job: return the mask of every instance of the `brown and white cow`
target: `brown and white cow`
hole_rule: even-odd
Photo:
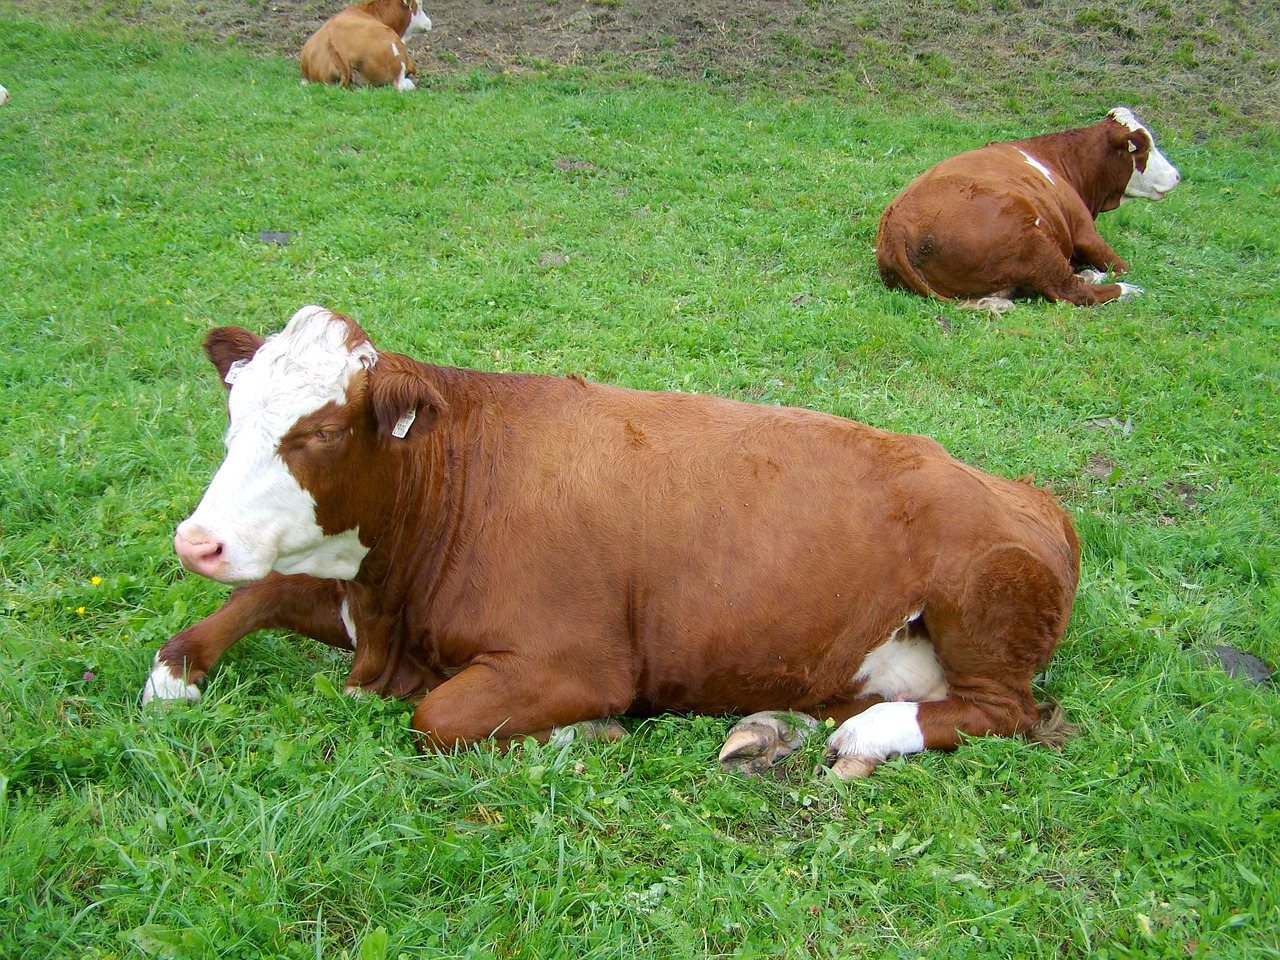
[[[311,81],[348,86],[370,86],[393,85],[402,91],[415,89],[413,78],[418,73],[408,51],[406,41],[414,32],[430,30],[432,24],[422,9],[419,0],[370,0],[349,6],[325,22],[304,44],[299,58],[303,84]]]
[[[1099,124],[1011,142],[993,144],[946,159],[913,181],[885,210],[879,224],[876,249],[879,272],[886,285],[942,299],[994,298],[983,306],[1012,307],[1009,297],[1037,293],[1051,299],[1085,306],[1141,293],[1142,289],[1127,283],[1107,282],[1104,272],[1126,274],[1129,265],[1097,234],[1095,217],[1135,197],[1158,201],[1179,184],[1180,174],[1158,150],[1148,129],[1127,108],[1114,108]],[[1075,273],[1080,266],[1096,268]]]
[[[377,349],[354,320],[308,306],[270,339],[233,326],[210,330],[204,349],[230,388],[226,456],[194,513],[177,527],[175,549],[187,569],[237,587],[219,611],[172,637],[159,651],[142,699],[199,699],[198,685],[226,648],[257,628],[286,628],[355,653],[347,688],[419,699],[412,722],[426,748],[551,735],[584,723],[612,733],[608,718],[668,711],[750,715],[732,733],[720,758],[725,767],[758,771],[795,748],[821,718],[839,725],[829,742],[829,759],[840,776],[865,775],[888,756],[955,747],[964,735],[1037,735],[1038,714],[1030,684],[1064,634],[1077,586],[1079,547],[1069,518],[1050,495],[1030,485],[988,475],[955,460],[929,438],[889,433],[827,414],[685,394],[642,392],[558,377],[497,374],[433,366]]]

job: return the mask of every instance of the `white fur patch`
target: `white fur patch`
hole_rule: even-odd
[[[944,699],[947,694],[946,680],[932,644],[925,636],[907,634],[904,624],[885,642],[868,654],[854,680],[861,685],[859,695],[876,694],[890,701],[923,701]]]
[[[391,49],[394,57],[400,57],[400,51],[398,45],[393,41],[391,44]]]
[[[945,699],[947,692],[946,681],[931,644],[924,638],[910,637],[902,640],[894,639],[883,644],[868,656],[855,680],[862,682],[861,694],[876,694],[888,700],[905,701],[924,701]]]
[[[6,104],[10,98],[9,94],[6,88],[0,85],[0,105]]]
[[[1026,163],[1040,172],[1051,184],[1056,186],[1056,182],[1050,170],[1040,161],[1025,151],[1019,148],[1018,152],[1024,156]]]
[[[357,529],[330,536],[317,524],[315,498],[298,484],[277,452],[281,438],[301,418],[331,403],[343,405],[352,376],[376,363],[376,350],[367,342],[353,349],[346,347],[348,328],[326,309],[312,306],[298,310],[281,333],[267,339],[239,373],[227,399],[231,420],[226,439],[227,454],[194,513],[178,527],[178,535],[189,542],[216,542],[223,545],[217,565],[208,575],[221,582],[236,583],[262,579],[272,570],[338,579],[353,578],[368,550],[359,541]]]
[[[146,682],[142,696],[142,703],[145,704],[154,699],[163,700],[175,700],[198,701],[201,696],[199,689],[195,685],[187,683],[179,676],[175,676],[168,666],[159,662],[157,654],[152,673]]]
[[[340,616],[349,639],[352,651],[357,648],[357,632],[355,624],[350,612],[349,601],[344,598],[340,608]]]
[[[924,742],[918,721],[918,703],[894,702],[876,704],[845,722],[832,736],[828,742],[828,751],[843,757],[868,757],[879,761],[924,751]]]

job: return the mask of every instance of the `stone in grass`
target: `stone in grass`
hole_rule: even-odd
[[[1211,648],[1211,656],[1217,659],[1222,668],[1230,677],[1241,680],[1252,685],[1274,685],[1274,668],[1258,657],[1250,653],[1228,645],[1216,645]]]
[[[268,244],[287,245],[290,241],[292,236],[292,232],[261,230],[258,235],[261,241]]]

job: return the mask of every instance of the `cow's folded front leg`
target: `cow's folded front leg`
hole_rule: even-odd
[[[141,696],[144,704],[153,699],[199,700],[199,686],[217,659],[231,646],[247,635],[261,629],[286,629],[343,649],[354,647],[351,625],[344,620],[345,591],[340,581],[297,575],[272,574],[263,580],[238,587],[213,614],[174,635],[157,652],[152,671]]]
[[[586,721],[596,721],[625,712],[630,700],[611,692],[607,681],[576,679],[561,671],[511,655],[486,654],[476,658],[468,667],[431,691],[418,705],[411,725],[422,737],[421,745],[424,750],[444,750],[488,740],[504,750],[513,740],[532,738],[544,743],[561,730]]]

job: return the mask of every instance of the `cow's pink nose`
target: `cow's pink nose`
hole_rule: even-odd
[[[174,547],[182,564],[188,569],[204,576],[212,577],[214,572],[223,562],[222,556],[224,548],[223,543],[214,538],[195,534],[190,539],[179,532],[174,538]]]

